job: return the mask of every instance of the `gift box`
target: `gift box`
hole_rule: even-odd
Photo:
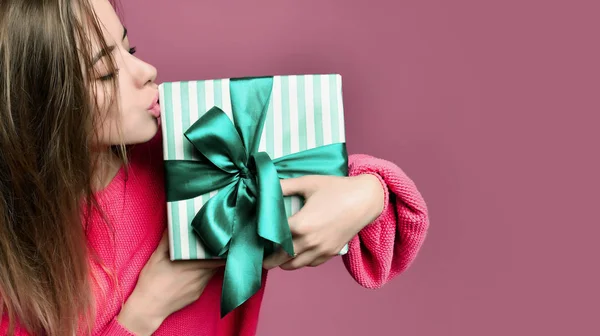
[[[167,199],[167,210],[171,260],[226,258],[223,294],[221,305],[223,315],[241,304],[260,288],[262,259],[280,247],[293,256],[293,247],[287,219],[302,208],[303,200],[297,196],[282,196],[279,180],[310,174],[346,176],[347,172],[341,76],[336,74],[257,77],[169,82],[159,85]],[[340,253],[347,253],[347,245]]]

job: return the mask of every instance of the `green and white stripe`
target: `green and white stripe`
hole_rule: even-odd
[[[345,142],[344,123],[341,76],[333,74],[319,75],[277,76],[273,77],[273,90],[265,123],[258,150],[267,152],[273,159],[300,151],[334,143]],[[215,80],[171,82],[164,83],[159,86],[161,104],[164,160],[198,159],[194,150],[183,136],[183,132],[200,117],[213,106],[219,107],[233,120],[231,109],[229,86],[229,78]],[[171,260],[182,260],[211,258],[196,238],[189,224],[202,205],[219,191],[214,191],[189,200],[167,203]],[[297,197],[285,197],[286,215],[291,216],[301,208],[302,200]]]

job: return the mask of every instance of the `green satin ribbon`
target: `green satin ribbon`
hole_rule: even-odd
[[[222,110],[214,106],[185,131],[184,135],[200,154],[201,160],[165,160],[167,202],[189,199],[221,188],[216,195],[206,202],[190,223],[207,250],[214,255],[226,258],[226,262],[221,302],[221,313],[222,317],[246,301],[261,288],[262,261],[280,245],[290,256],[294,255],[292,239],[285,210],[280,180],[311,174],[346,176],[348,171],[345,143],[332,144],[288,155],[272,160],[266,152],[257,152],[272,90],[272,77],[230,79],[230,93],[234,124]]]

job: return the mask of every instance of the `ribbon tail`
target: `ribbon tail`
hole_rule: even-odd
[[[277,175],[277,171],[268,154],[264,152],[253,154],[252,158],[253,162],[256,166],[258,189],[258,204],[257,208],[258,234],[265,239],[281,246],[290,256],[294,256],[294,251],[292,237],[287,218],[280,181]]]
[[[209,253],[219,257],[225,257],[228,245],[232,237],[234,228],[231,220],[236,214],[236,202],[234,190],[236,183],[232,183],[222,189],[213,197],[205,203],[192,220],[191,225],[193,229]]]
[[[239,182],[237,190],[237,216],[233,217],[234,221],[234,226],[235,234],[231,239],[226,262],[221,299],[221,317],[223,317],[233,310],[241,305],[254,295],[261,288],[262,278],[262,266],[264,250],[259,237],[256,232],[256,213],[253,205],[254,199],[249,193],[245,184]]]
[[[253,225],[247,225],[240,228],[232,239],[229,249],[225,269],[221,301],[221,317],[223,317],[233,310],[241,305],[255,294],[261,288],[262,276],[263,248],[258,241],[258,237],[253,229]]]

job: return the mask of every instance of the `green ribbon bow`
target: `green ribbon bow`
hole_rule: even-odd
[[[290,256],[294,255],[292,237],[286,216],[280,180],[311,174],[346,176],[348,172],[345,143],[332,144],[292,154],[272,160],[266,152],[257,152],[272,90],[272,77],[230,79],[230,93],[234,124],[219,107],[212,107],[183,134],[200,154],[201,160],[165,160],[167,202],[189,199],[219,189],[218,193],[203,205],[190,224],[208,251],[217,256],[226,258],[226,262],[221,301],[221,313],[222,317],[243,303],[261,288],[262,265],[264,257],[273,252],[280,245]]]

